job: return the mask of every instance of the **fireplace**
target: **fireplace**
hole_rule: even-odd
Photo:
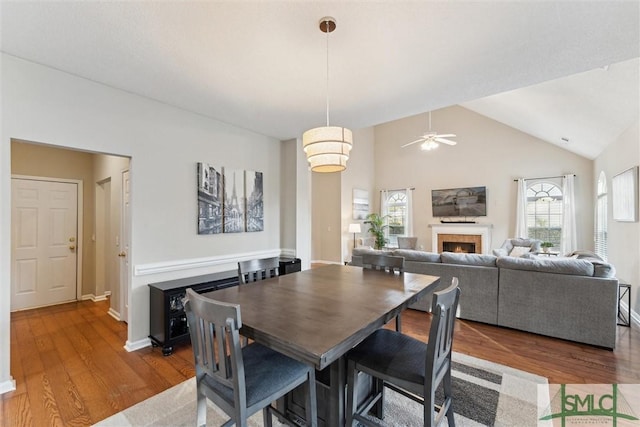
[[[476,243],[459,242],[455,242],[445,241],[443,243],[442,252],[470,253],[476,253]]]
[[[482,236],[478,234],[450,234],[438,233],[438,253],[445,252],[474,253],[483,253],[482,240]]]
[[[491,225],[483,224],[431,224],[432,232],[432,250],[439,253],[446,252],[470,253],[487,254],[490,250],[490,233]]]

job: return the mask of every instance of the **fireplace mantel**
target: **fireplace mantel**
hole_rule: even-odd
[[[481,253],[485,254],[489,254],[491,250],[491,234],[492,224],[466,223],[442,223],[438,224],[429,224],[429,226],[432,230],[432,252],[440,252],[439,247],[439,241],[438,236],[442,234],[456,235],[478,235],[481,239]]]

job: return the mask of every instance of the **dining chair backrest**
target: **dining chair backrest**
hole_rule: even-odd
[[[380,254],[363,254],[362,259],[362,263],[364,268],[387,271],[393,273],[395,272],[404,273],[404,257]]]
[[[240,284],[244,284],[262,280],[278,276],[279,274],[279,257],[271,257],[273,258],[257,259],[238,262],[238,275]]]
[[[434,292],[432,306],[432,320],[430,330],[426,356],[425,373],[425,379],[431,379],[431,387],[437,388],[438,383],[444,372],[450,368],[453,338],[456,315],[459,300],[460,290],[458,286],[458,277],[453,277],[449,287],[441,291]]]
[[[208,374],[227,386],[240,389],[244,388],[244,376],[233,375],[242,364],[242,357],[239,330],[242,325],[239,305],[220,302],[202,296],[189,288],[187,292],[187,298],[185,305],[194,355],[197,376],[199,372]]]
[[[282,398],[287,394],[304,383],[307,425],[317,427],[317,413],[315,387],[315,372],[314,367],[293,359],[255,342],[245,347],[241,347],[239,330],[242,326],[240,305],[221,302],[203,296],[188,288],[184,302],[195,361],[197,404],[196,402],[197,426],[206,425],[207,398],[232,418],[225,425],[247,426],[247,417],[262,409],[265,425],[271,425],[272,413],[283,415],[270,404]]]
[[[363,254],[363,268],[384,271],[393,274],[397,271],[401,275],[404,271],[404,257],[379,254]],[[402,314],[398,313],[395,318],[395,325],[396,331],[401,332],[402,330]]]
[[[449,288],[433,293],[432,316],[428,342],[385,328],[378,329],[354,348],[347,355],[347,425],[351,427],[357,422],[368,427],[381,425],[363,414],[372,414],[379,419],[384,417],[384,387],[389,388],[423,405],[423,422],[425,427],[439,426],[446,420],[450,426],[455,426],[453,403],[453,387],[451,371],[452,345],[456,314],[460,292],[458,285],[458,278],[453,277]],[[369,396],[363,399],[357,395],[361,392],[359,385],[360,371],[369,374],[374,382],[374,396]],[[390,418],[385,418],[392,425],[396,425]]]

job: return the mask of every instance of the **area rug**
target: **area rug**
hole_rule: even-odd
[[[537,426],[539,389],[548,390],[548,382],[546,378],[505,366],[458,353],[452,355],[453,365],[453,379],[455,424],[460,427],[493,426]],[[99,427],[154,426],[195,426],[195,378],[192,378],[96,424]],[[385,413],[383,425],[390,426],[415,426],[422,425],[422,406],[390,390],[387,390],[384,409]],[[228,418],[218,407],[208,402],[207,425],[218,426],[224,423]],[[249,425],[253,427],[263,426],[262,413],[260,412],[251,417]]]

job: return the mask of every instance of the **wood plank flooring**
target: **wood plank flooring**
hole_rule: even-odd
[[[123,347],[127,337],[127,325],[116,321],[107,314],[108,301],[99,302],[84,301],[11,314],[11,373],[17,384],[17,390],[0,396],[0,426],[86,426],[101,420],[187,379],[194,375],[191,347],[187,345],[177,346],[172,356],[163,357],[160,349],[151,347],[128,353]],[[640,383],[640,330],[618,326],[618,344],[615,352],[473,322],[458,320],[453,348],[457,351],[548,377],[551,383]],[[404,333],[426,340],[430,315],[409,309],[403,316]]]

